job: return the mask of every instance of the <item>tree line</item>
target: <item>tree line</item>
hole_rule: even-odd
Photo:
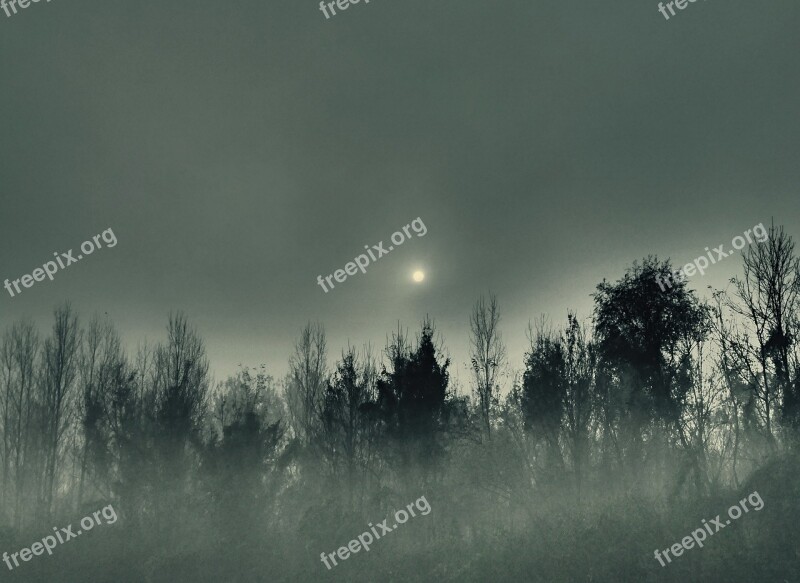
[[[655,280],[672,272],[670,263],[650,256],[632,264],[618,281],[603,281],[594,289],[594,313],[584,321],[571,311],[560,326],[543,319],[528,326],[528,348],[523,363],[509,363],[503,338],[500,303],[493,294],[478,299],[470,315],[469,387],[454,387],[441,339],[428,318],[413,337],[398,327],[381,352],[347,346],[332,364],[323,326],[309,322],[298,336],[285,378],[275,380],[265,367],[244,367],[221,383],[212,383],[204,342],[182,313],[169,316],[166,341],[128,353],[109,319],[96,316],[83,325],[69,303],[55,309],[52,329],[43,336],[29,320],[8,325],[0,345],[0,515],[3,543],[112,501],[126,533],[109,542],[126,548],[126,578],[142,581],[202,567],[206,575],[221,567],[210,567],[208,556],[223,547],[244,563],[265,565],[293,580],[320,578],[317,555],[396,504],[427,495],[433,508],[431,526],[396,544],[422,554],[447,540],[476,544],[543,524],[544,508],[561,500],[575,508],[594,508],[609,496],[636,496],[669,503],[738,489],[768,461],[795,454],[800,423],[800,364],[798,347],[800,267],[791,237],[773,225],[767,241],[743,251],[741,274],[703,300],[681,282],[662,292]],[[445,576],[456,576],[459,568],[451,564]]]

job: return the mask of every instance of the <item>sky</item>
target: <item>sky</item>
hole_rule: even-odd
[[[358,3],[326,20],[315,0],[166,3],[149,0],[55,0],[31,5],[8,18],[0,11],[0,280],[16,279],[109,228],[119,240],[14,296],[0,289],[0,328],[26,317],[49,329],[54,307],[69,299],[83,318],[108,314],[133,351],[137,343],[162,341],[169,312],[183,310],[204,338],[216,380],[222,380],[240,365],[265,365],[278,377],[285,374],[294,341],[307,320],[325,324],[332,361],[348,343],[382,348],[397,324],[414,334],[427,314],[434,320],[465,387],[470,309],[481,294],[496,293],[503,314],[501,328],[513,369],[522,367],[527,323],[545,313],[561,325],[569,308],[588,319],[595,287],[604,278],[616,281],[633,261],[652,253],[682,265],[762,222],[783,224],[794,237],[799,236],[800,4],[792,0],[695,2],[666,21],[651,0],[532,2],[381,0]],[[325,293],[317,283],[363,252],[419,217],[427,230]],[[741,265],[733,256],[691,281],[690,288],[723,287]],[[419,285],[410,276],[417,268],[427,275]]]

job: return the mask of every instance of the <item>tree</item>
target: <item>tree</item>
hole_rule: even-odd
[[[689,387],[679,382],[679,367],[682,356],[680,342],[688,337],[701,338],[705,334],[708,315],[691,291],[687,291],[685,281],[676,281],[672,287],[662,291],[656,281],[666,280],[671,271],[670,264],[648,256],[640,266],[635,262],[615,284],[604,281],[596,287],[594,319],[598,360],[598,385],[607,451],[612,447],[620,461],[625,451],[633,473],[641,460],[644,434],[650,429],[661,435],[665,431],[676,431],[682,412],[682,404]]]
[[[308,445],[319,430],[319,425],[326,386],[327,371],[326,356],[326,337],[322,325],[308,323],[302,331],[299,339],[295,345],[295,351],[289,362],[290,371],[285,383],[286,399],[292,429],[296,438],[304,445]]]
[[[204,452],[204,469],[214,505],[216,518],[227,544],[241,546],[241,539],[258,538],[270,516],[269,510],[275,502],[278,486],[276,473],[280,468],[279,458],[284,432],[282,421],[283,407],[271,378],[263,366],[254,373],[243,367],[235,376],[228,378],[214,398],[212,421],[214,431]]]
[[[44,368],[41,386],[41,428],[44,442],[43,449],[45,464],[41,491],[42,503],[41,509],[47,516],[51,514],[61,451],[65,435],[72,421],[73,391],[78,373],[79,355],[81,336],[76,317],[68,303],[55,310],[55,319],[52,336],[45,340],[43,354]]]
[[[505,365],[506,351],[499,332],[500,313],[496,296],[491,293],[487,302],[482,295],[475,305],[470,318],[470,330],[471,362],[482,428],[486,433],[488,438],[491,434],[491,409],[497,402],[497,396],[500,390],[499,378],[503,371]]]
[[[22,524],[22,519],[26,512],[25,506],[34,502],[30,496],[34,479],[41,476],[38,466],[40,445],[35,430],[37,408],[35,400],[38,378],[36,367],[39,363],[40,343],[38,334],[32,322],[27,321],[15,324],[5,333],[0,351],[0,385],[2,389],[0,396],[0,407],[2,411],[2,430],[3,434],[2,455],[2,506],[7,509],[10,504],[9,519],[18,529]]]
[[[368,413],[375,398],[376,369],[367,348],[361,360],[353,347],[349,347],[342,355],[342,359],[337,365],[336,371],[328,383],[322,414],[322,424],[324,435],[322,442],[326,457],[336,477],[339,467],[343,465],[346,478],[345,484],[351,507],[357,489],[360,497],[363,492],[365,477],[365,469],[368,462],[368,441],[372,434],[373,419]]]
[[[406,473],[410,470],[413,460],[426,460],[420,462],[427,473],[441,458],[445,450],[440,438],[445,426],[449,379],[448,368],[450,364],[449,358],[441,362],[439,352],[433,341],[434,328],[430,320],[425,320],[416,348],[411,352],[403,335],[395,335],[386,352],[391,368],[384,368],[377,384],[378,392],[378,406],[384,430],[401,472]]]
[[[757,245],[751,245],[743,255],[743,276],[734,278],[737,301],[727,302],[730,309],[744,320],[751,340],[744,347],[745,368],[749,374],[749,382],[754,388],[765,433],[770,449],[775,450],[774,421],[776,410],[782,413],[785,424],[796,431],[800,429],[800,391],[797,379],[797,368],[792,366],[792,354],[797,338],[800,283],[800,259],[794,254],[794,241],[781,229],[771,225],[767,240]]]
[[[94,317],[85,333],[85,340],[79,366],[80,370],[81,398],[78,404],[78,411],[82,433],[82,446],[79,453],[80,465],[77,499],[79,509],[83,503],[86,483],[89,479],[89,474],[93,474],[95,479],[90,481],[103,497],[107,497],[110,489],[111,454],[109,450],[110,432],[109,402],[114,390],[113,384],[117,382],[120,369],[124,369],[126,364],[122,352],[119,336],[110,322]]]
[[[544,443],[546,473],[551,474],[557,468],[563,468],[564,464],[560,449],[559,439],[565,407],[567,385],[566,378],[566,366],[562,339],[545,327],[544,321],[534,329],[529,326],[528,335],[530,350],[526,355],[521,390],[521,403],[526,430],[536,441]]]
[[[154,440],[156,460],[158,464],[156,477],[163,492],[158,518],[166,530],[174,531],[191,502],[190,471],[195,461],[195,455],[202,443],[202,421],[206,409],[209,383],[208,374],[208,361],[202,339],[189,324],[185,316],[179,313],[170,316],[167,329],[168,333],[167,344],[156,347],[152,383],[152,423],[155,433]]]
[[[566,440],[574,468],[578,498],[581,494],[583,479],[588,467],[590,450],[590,430],[595,397],[595,388],[596,354],[594,345],[577,319],[575,313],[569,313],[567,329],[564,334],[564,346],[565,396],[564,400]]]

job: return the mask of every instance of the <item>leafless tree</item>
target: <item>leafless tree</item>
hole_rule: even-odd
[[[304,444],[308,444],[319,429],[327,378],[326,349],[326,337],[323,327],[319,324],[308,323],[302,331],[300,337],[295,345],[295,350],[289,362],[290,371],[287,377],[285,387],[287,406],[294,435]]]
[[[497,398],[500,388],[499,380],[504,372],[506,361],[506,350],[499,331],[500,313],[497,299],[494,294],[489,294],[488,302],[482,295],[475,304],[470,320],[471,365],[474,376],[475,390],[479,407],[481,426],[485,430],[487,437],[491,435],[491,415],[492,405],[497,403]]]
[[[72,421],[73,390],[78,373],[79,355],[81,336],[76,316],[68,303],[55,310],[55,321],[52,334],[44,343],[43,362],[44,366],[41,388],[43,449],[45,463],[41,494],[43,505],[40,509],[48,516],[52,511],[61,451],[65,435]]]
[[[2,499],[4,508],[10,508],[9,512],[16,527],[20,526],[25,503],[29,496],[29,482],[36,476],[35,465],[37,454],[33,429],[35,408],[34,401],[37,377],[36,369],[40,345],[38,334],[31,321],[14,324],[5,334],[0,351],[0,384],[2,388],[1,400],[3,441],[2,458],[3,481],[2,486]]]
[[[119,336],[108,320],[102,321],[95,315],[87,330],[80,360],[80,377],[81,397],[78,403],[78,413],[81,421],[78,436],[80,447],[78,454],[79,464],[77,496],[78,508],[83,502],[87,475],[92,468],[104,482],[104,493],[107,493],[110,464],[107,440],[109,433],[110,401],[119,366],[125,366]],[[94,482],[95,488],[100,485]]]
[[[164,493],[157,510],[159,525],[172,533],[177,527],[175,522],[183,520],[190,511],[188,493],[191,487],[191,470],[196,461],[197,452],[201,447],[202,427],[208,403],[209,391],[209,363],[202,338],[189,323],[184,313],[170,315],[167,330],[168,334],[167,343],[157,346],[154,356],[152,399],[148,401],[154,405],[154,409],[145,413],[151,416],[155,436],[154,453],[158,462],[157,477]]]
[[[730,309],[745,320],[748,333],[747,343],[742,345],[743,359],[740,368],[748,374],[747,384],[752,386],[756,395],[765,435],[770,448],[775,450],[774,422],[780,401],[792,390],[790,379],[791,372],[790,361],[797,335],[796,319],[800,289],[800,259],[794,255],[794,243],[782,228],[772,226],[769,230],[769,237],[765,242],[751,246],[743,255],[744,276],[734,278],[737,301],[728,302]]]
[[[590,431],[594,401],[596,358],[594,347],[585,330],[579,323],[576,315],[570,311],[568,315],[568,325],[563,334],[564,338],[563,346],[565,371],[565,430],[567,446],[574,469],[577,493],[580,497],[584,476],[588,469],[590,449]]]

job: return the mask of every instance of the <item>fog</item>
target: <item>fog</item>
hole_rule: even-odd
[[[517,323],[503,320],[501,299],[491,294],[476,299],[469,321],[470,369],[463,386],[455,386],[446,349],[432,319],[388,333],[385,347],[328,346],[323,323],[300,323],[287,375],[275,379],[265,366],[245,367],[221,382],[214,382],[202,335],[182,312],[169,315],[164,339],[129,352],[108,316],[78,316],[68,303],[56,307],[51,331],[23,319],[7,327],[0,352],[0,414],[2,418],[2,546],[9,577],[23,581],[535,581],[715,581],[794,580],[798,574],[797,442],[800,414],[797,323],[800,274],[790,235],[773,226],[766,241],[748,246],[732,288],[700,298],[679,277],[664,290],[657,282],[675,269],[652,255],[632,264],[618,278],[597,284],[592,314],[534,319],[528,328],[529,346],[523,362],[509,361],[502,334]]]

